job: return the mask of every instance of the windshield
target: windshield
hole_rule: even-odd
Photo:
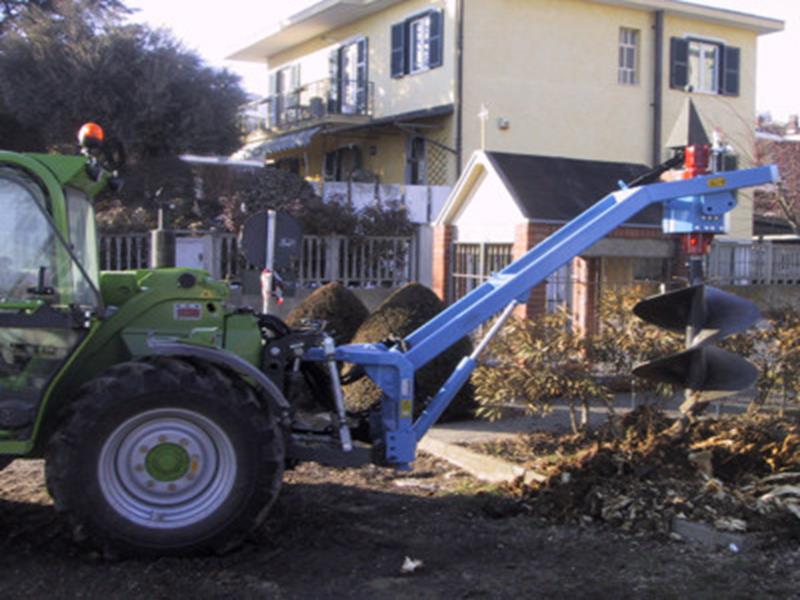
[[[0,166],[0,271],[0,302],[14,302],[48,298],[56,304],[76,303],[83,306],[96,306],[98,302],[92,287],[63,247],[47,216],[46,195],[24,171]],[[97,260],[94,230],[92,208],[85,195],[77,191],[68,194],[69,236],[75,246],[74,253],[79,260],[88,262],[86,269],[93,282],[97,279]],[[49,292],[39,286],[41,282],[44,288],[52,288]]]
[[[83,266],[87,274],[91,279],[95,289],[99,289],[98,272],[98,249],[96,233],[94,208],[86,194],[72,188],[66,188],[67,209],[69,226],[69,242],[76,257]],[[80,304],[94,304],[94,291],[90,285],[83,276],[77,265],[72,263],[72,277],[75,284],[75,299]]]
[[[44,206],[44,194],[25,176],[9,169],[0,169],[0,252],[0,299],[7,301],[15,301],[31,299],[31,295],[28,290],[37,286],[39,282],[39,273],[43,269],[45,286],[52,286],[55,269],[55,235],[37,204]]]

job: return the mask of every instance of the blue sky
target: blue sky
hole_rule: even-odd
[[[280,20],[314,2],[310,0],[226,0],[222,2],[201,2],[197,0],[131,0],[126,4],[140,10],[134,18],[156,27],[168,27],[187,47],[196,51],[211,64],[226,67],[240,74],[248,91],[264,95],[267,89],[266,71],[262,65],[224,61],[226,56],[273,28]],[[800,76],[797,65],[800,54],[800,0],[698,0],[697,3],[778,18],[786,21],[786,31],[763,36],[759,40],[757,95],[757,107],[759,111],[770,111],[776,119],[784,119],[790,114],[800,114]]]

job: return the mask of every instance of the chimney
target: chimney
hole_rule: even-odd
[[[790,115],[788,121],[786,129],[786,135],[794,135],[800,133],[800,125],[799,118],[797,114],[793,115]]]

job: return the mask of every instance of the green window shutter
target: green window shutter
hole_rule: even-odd
[[[444,24],[443,11],[432,11],[429,16],[430,20],[429,59],[429,67],[432,68],[443,65],[443,44]]]
[[[684,89],[687,86],[689,78],[689,42],[681,38],[671,38],[670,57],[670,88]]]
[[[725,46],[721,48],[722,64],[720,71],[720,83],[719,88],[721,94],[729,96],[738,96],[740,92],[740,49],[736,47]]]
[[[406,47],[405,23],[398,23],[391,26],[391,76],[394,78],[402,77],[407,71],[405,45]]]
[[[359,114],[368,114],[369,105],[368,60],[368,38],[361,38],[357,44],[357,78],[356,82],[357,88],[357,94],[356,103]]]
[[[270,100],[269,107],[269,117],[270,125],[274,126],[278,124],[279,114],[279,101],[277,96],[278,92],[277,73],[275,72],[269,74],[269,96]]]
[[[340,80],[340,53],[338,48],[331,51],[329,55],[329,70],[330,84],[328,92],[328,113],[337,114],[340,108],[339,98]]]

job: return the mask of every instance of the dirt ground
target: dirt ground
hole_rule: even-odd
[[[376,467],[340,470],[306,464],[289,473],[280,499],[267,526],[247,546],[227,556],[190,559],[132,560],[109,562],[72,544],[44,489],[41,463],[17,461],[0,474],[0,594],[14,598],[382,598],[502,598],[506,597],[589,598],[800,598],[800,548],[788,547],[734,553],[730,551],[711,552],[672,540],[627,534],[590,524],[583,527],[549,524],[519,513],[513,499],[497,489],[482,488],[475,480],[445,464],[422,455],[413,472],[400,474]],[[423,565],[410,575],[400,573],[405,557],[423,561]]]

